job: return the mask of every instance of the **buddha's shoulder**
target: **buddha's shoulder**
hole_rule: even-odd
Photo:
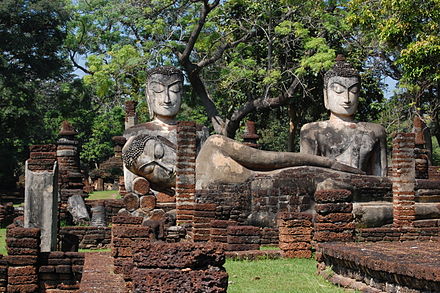
[[[359,122],[358,125],[367,130],[370,131],[374,132],[376,135],[377,136],[386,136],[386,132],[385,128],[381,125],[376,123],[368,122]]]
[[[318,131],[322,129],[327,128],[329,125],[329,121],[327,120],[323,121],[318,121],[305,124],[301,127],[301,131]]]
[[[152,122],[148,122],[140,124],[135,125],[129,128],[124,131],[124,137],[128,138],[128,137],[141,134],[156,135],[167,136],[167,134],[171,133],[175,133],[176,129],[176,125],[166,125],[160,124],[154,121],[150,121]]]

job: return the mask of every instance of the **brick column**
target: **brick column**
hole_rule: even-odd
[[[40,229],[36,228],[22,228],[12,227],[7,230],[7,246],[8,256],[6,257],[8,265],[8,270],[7,275],[8,281],[7,292],[18,292],[22,293],[29,292],[29,293],[38,292],[38,256],[40,251],[39,247],[40,243]]]
[[[312,214],[289,212],[280,212],[277,217],[277,223],[279,230],[279,247],[283,252],[284,257],[291,258],[310,258],[312,255],[312,244],[311,246],[313,227],[312,218]]]
[[[391,178],[393,186],[393,224],[397,227],[407,227],[412,226],[415,216],[415,160],[414,156],[415,138],[415,133],[397,133],[393,140],[392,163],[392,168],[393,170]]]
[[[316,203],[315,207],[316,213],[314,227],[314,232],[313,239],[317,242],[331,242],[335,241],[350,242],[354,240],[354,218],[352,212],[353,208],[351,191],[343,189],[336,189],[332,190],[324,190],[316,191],[314,196]]]
[[[67,121],[63,121],[57,144],[57,159],[59,167],[59,182],[60,194],[59,211],[60,209],[59,218],[61,220],[67,220],[67,207],[69,198],[73,196],[85,198],[88,195],[84,192],[83,175],[81,174],[78,149],[78,142],[75,137],[77,133],[70,123]],[[69,222],[68,224],[73,224]]]
[[[246,129],[242,137],[243,137],[243,144],[254,148],[258,148],[260,147],[258,143],[257,145],[258,138],[259,140],[259,135],[256,133],[255,122],[251,121],[246,121]]]
[[[184,121],[178,123],[177,128],[177,145],[176,184],[176,221],[178,226],[183,226],[187,229],[188,237],[192,239],[193,235],[192,231],[193,213],[195,197],[195,171],[196,149],[196,122],[182,122]]]
[[[126,101],[125,104],[125,113],[126,111],[125,118],[125,129],[127,129],[138,124],[138,121],[136,111],[137,102],[135,101]]]
[[[3,205],[0,205],[0,227],[5,227],[11,224],[12,223],[15,216],[15,210],[12,202],[9,202]]]

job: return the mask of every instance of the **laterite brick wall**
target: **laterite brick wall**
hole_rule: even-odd
[[[138,242],[133,250],[133,259],[134,263],[133,276],[133,292],[202,292],[206,293],[215,292],[226,292],[228,284],[228,275],[223,266],[225,260],[225,256],[222,247],[216,244],[203,243],[192,243],[188,242],[182,243]]]

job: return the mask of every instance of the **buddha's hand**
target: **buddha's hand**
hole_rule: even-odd
[[[346,172],[350,173],[359,174],[365,175],[365,172],[357,168],[346,165],[335,161],[330,168],[339,171]]]

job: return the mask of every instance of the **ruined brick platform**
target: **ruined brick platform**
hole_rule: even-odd
[[[331,281],[345,287],[350,287],[357,290],[372,292],[440,292],[440,242],[421,242],[409,241],[405,242],[345,243],[339,242],[318,244],[316,257],[318,261],[318,272]],[[329,267],[334,271],[330,273]]]

